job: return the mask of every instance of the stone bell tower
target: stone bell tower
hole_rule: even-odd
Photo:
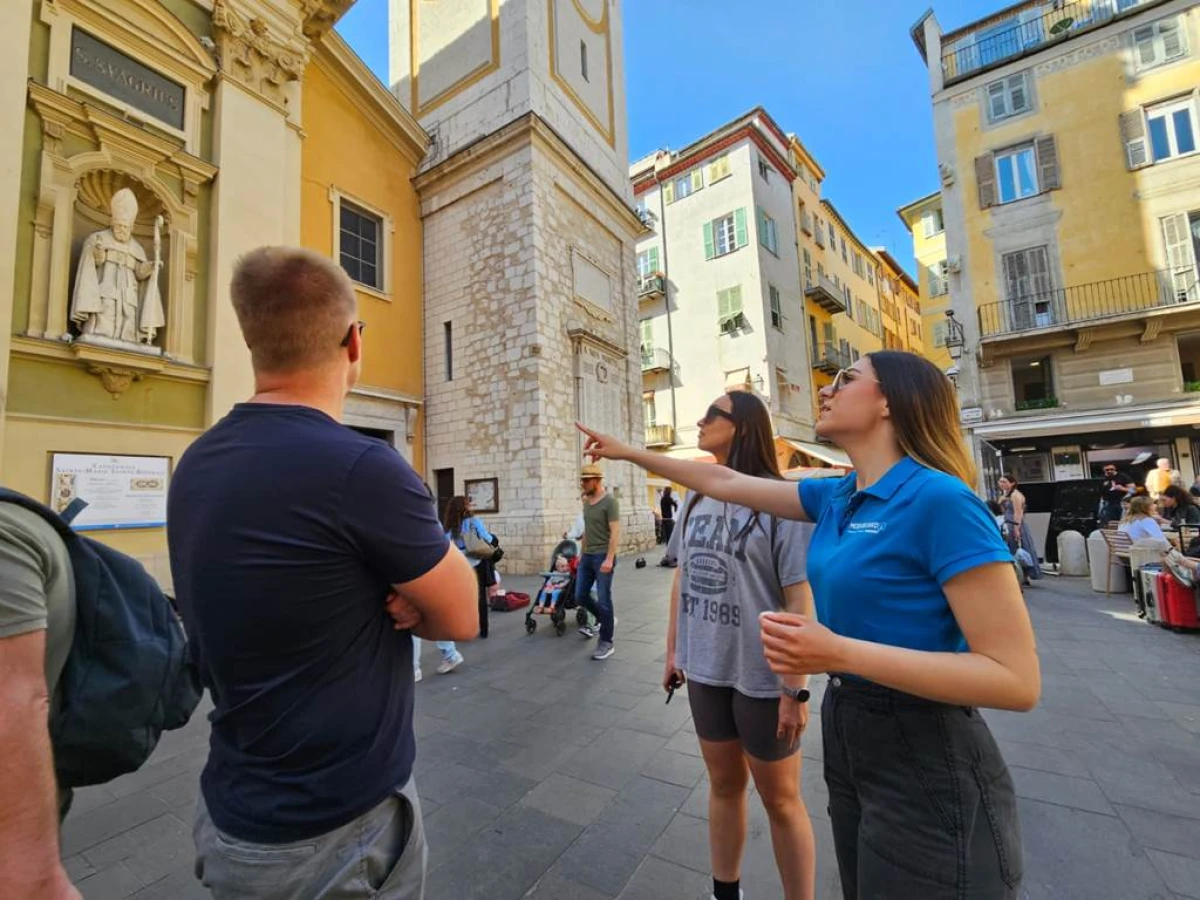
[[[620,0],[390,0],[390,65],[393,90],[434,139],[433,147],[417,179],[424,226],[427,477],[440,498],[466,491],[504,541],[512,571],[535,571],[545,565],[550,550],[578,513],[581,440],[572,425],[576,418],[635,443],[643,441],[634,244],[643,227],[633,210],[628,175]],[[607,481],[622,500],[623,549],[648,546],[654,540],[644,474],[623,463],[607,466]]]

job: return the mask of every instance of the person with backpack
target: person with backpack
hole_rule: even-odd
[[[477,631],[474,576],[465,558],[447,542],[426,489],[410,465],[388,445],[342,425],[344,405],[363,368],[364,340],[353,284],[336,262],[298,248],[263,247],[239,259],[229,292],[252,363],[256,392],[191,444],[176,466],[168,497],[168,545],[179,604],[203,678],[214,700],[209,756],[201,776],[194,829],[197,877],[216,900],[356,900],[409,900],[424,892],[427,848],[413,769],[415,757],[412,635],[433,640],[470,640]]]
[[[489,532],[472,510],[467,497],[460,495],[451,498],[446,505],[443,526],[447,540],[452,541],[466,556],[474,570],[478,589],[477,597],[479,624],[478,637],[487,639],[489,632],[489,618],[488,589],[495,581],[495,571],[492,561],[497,551],[498,539]]]
[[[63,540],[41,515],[12,503],[0,502],[0,748],[0,897],[75,900],[82,896],[72,885],[59,859],[59,820],[69,802],[69,790],[60,790],[56,776],[50,734],[50,721],[60,678],[70,652],[75,624],[76,604],[70,557]]]
[[[708,823],[714,900],[739,900],[742,854],[747,834],[747,788],[751,776],[766,811],[785,900],[813,900],[815,886],[816,851],[812,824],[801,794],[800,738],[808,722],[808,676],[779,677],[768,667],[757,625],[760,613],[790,611],[811,616],[813,603],[807,580],[806,557],[813,526],[768,515],[691,492],[685,499],[679,527],[674,533],[669,552],[680,561],[671,588],[663,686],[669,693],[686,682],[694,727],[709,778]],[[714,457],[717,464],[751,476],[781,480],[770,416],[764,404],[749,392],[731,392],[715,399],[698,425],[697,446]]]

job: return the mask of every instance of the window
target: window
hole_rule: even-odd
[[[1033,145],[1026,145],[1018,148],[1000,153],[995,156],[999,197],[999,202],[1003,204],[1035,195],[1039,193]]]
[[[1200,213],[1179,213],[1161,219],[1166,258],[1173,291],[1176,302],[1190,302],[1196,300],[1200,294],[1197,288],[1195,235],[1200,235]]]
[[[852,266],[854,273],[860,277],[865,278],[866,270],[865,260],[861,253],[854,250]]]
[[[1152,158],[1155,163],[1195,152],[1196,146],[1195,108],[1192,97],[1149,109],[1146,112]]]
[[[758,157],[758,171],[763,180],[769,182],[770,178],[771,167],[762,157]]]
[[[639,278],[645,279],[659,272],[659,248],[655,246],[642,251],[638,253],[637,260],[637,269]]]
[[[1180,372],[1185,392],[1193,393],[1200,389],[1200,335],[1192,333],[1179,336],[1177,340],[1178,353],[1181,367]]]
[[[841,286],[847,315],[852,321],[855,317],[855,311],[854,302],[849,285]],[[836,275],[835,280],[836,283]]]
[[[928,288],[930,297],[936,297],[944,295],[948,293],[948,264],[946,260],[942,260],[929,268],[929,286]]]
[[[944,319],[940,319],[934,322],[933,335],[933,346],[939,348],[945,346],[948,333],[948,324]]]
[[[775,372],[776,390],[778,403],[777,407],[781,413],[790,409],[790,403],[791,385],[788,379],[786,370],[781,368],[776,368]]]
[[[1135,68],[1140,71],[1155,67],[1186,56],[1187,50],[1185,35],[1178,19],[1172,18],[1163,20],[1135,29],[1133,33],[1134,55]]]
[[[741,285],[718,291],[718,324],[720,332],[728,334],[740,328],[744,323]]]
[[[942,208],[935,208],[926,211],[922,216],[923,233],[925,238],[930,238],[937,234],[944,232],[944,216]]]
[[[444,349],[444,361],[445,381],[453,381],[453,354],[452,323],[448,321],[443,323]]]
[[[867,280],[870,286],[874,287],[876,283],[875,273],[873,267],[868,265],[866,268],[866,274]]]
[[[587,45],[584,41],[580,41],[581,75],[585,81],[589,81]]]
[[[663,188],[664,192],[664,201],[669,204],[682,199],[703,188],[703,174],[699,168],[691,172],[681,175],[666,183]]]
[[[996,122],[1028,111],[1031,107],[1027,78],[1027,73],[1022,72],[989,84],[986,89],[987,99],[987,110],[989,121]]]
[[[836,252],[837,248],[837,234],[832,221],[828,225],[830,249]]]
[[[841,354],[842,360],[849,360],[851,355],[851,350],[848,339],[842,338],[839,341],[839,347]]]
[[[813,285],[812,264],[812,259],[811,254],[808,248],[803,248],[802,254],[803,258],[803,271],[804,283],[806,287]]]
[[[643,358],[654,350],[653,320],[649,318],[639,320],[640,344]]]
[[[360,208],[343,199],[340,201],[339,238],[339,251],[340,263],[352,280],[376,290],[383,290],[382,275],[382,247],[383,219]]]
[[[733,212],[703,225],[703,234],[706,260],[733,252],[747,244],[747,233],[744,208],[739,208]]]
[[[760,208],[758,210],[759,239],[761,244],[772,253],[777,256],[779,252],[778,248],[777,229],[775,220],[768,215]]]
[[[851,348],[851,362],[856,363],[860,358],[860,354],[857,348]]]
[[[712,184],[730,175],[731,171],[730,161],[728,155],[723,155],[708,165],[708,183]]]
[[[1052,408],[1057,406],[1053,382],[1052,357],[1048,356],[1016,357],[1011,360],[1011,370],[1016,410]]]
[[[841,252],[842,258],[844,263],[849,263],[848,254],[848,245],[844,236],[841,236]]]
[[[1009,318],[1010,330],[1021,330],[1051,325],[1058,319],[1052,281],[1050,273],[1048,249],[1044,246],[1005,254],[1001,258]]]
[[[643,393],[643,404],[645,424],[647,428],[652,428],[656,426],[656,408],[655,395],[653,391],[648,391]]]
[[[783,332],[783,318],[780,293],[774,285],[768,287],[769,293],[769,300],[771,320],[773,327]]]

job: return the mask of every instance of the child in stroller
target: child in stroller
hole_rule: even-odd
[[[544,581],[534,603],[526,615],[526,632],[532,634],[538,626],[534,616],[540,614],[549,615],[558,635],[565,633],[566,610],[575,607],[575,575],[578,564],[578,545],[571,539],[560,541],[552,552],[547,571],[541,573]]]

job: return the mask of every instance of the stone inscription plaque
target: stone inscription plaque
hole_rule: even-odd
[[[179,130],[184,128],[185,88],[80,29],[72,28],[70,74],[75,78]]]

